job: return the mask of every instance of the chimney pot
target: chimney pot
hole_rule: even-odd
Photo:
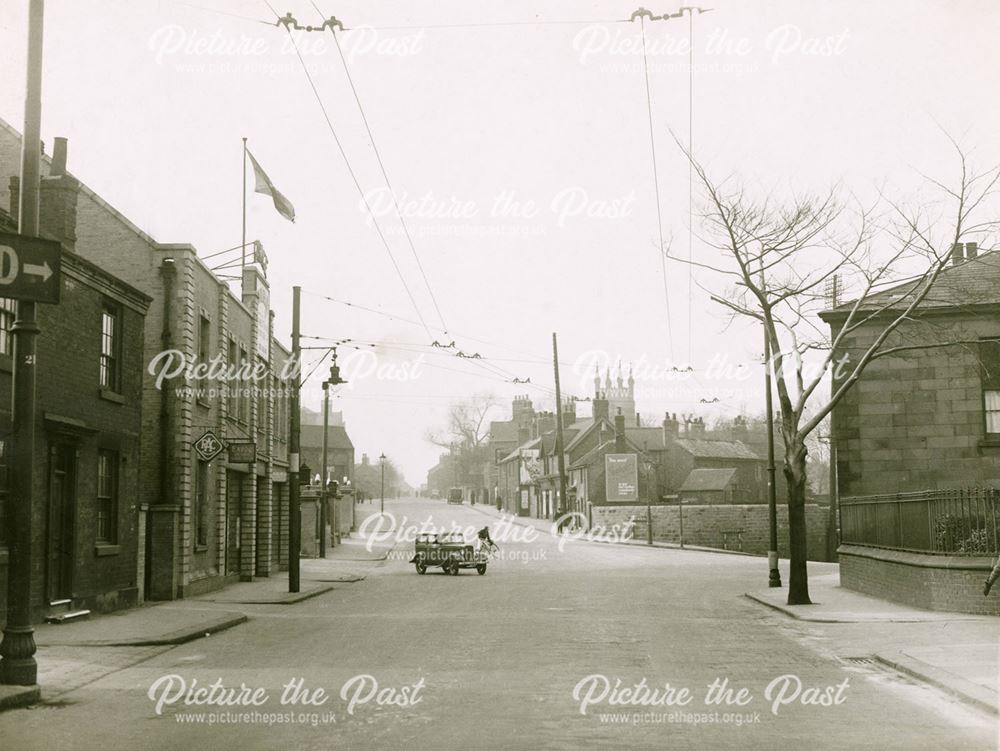
[[[66,174],[68,143],[66,137],[54,137],[53,153],[49,172],[50,176],[61,176]]]

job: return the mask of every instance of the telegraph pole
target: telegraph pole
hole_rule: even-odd
[[[294,364],[292,382],[289,447],[290,480],[289,495],[289,549],[288,554],[289,580],[289,592],[296,593],[300,590],[300,570],[299,562],[301,533],[299,472],[300,468],[300,404],[301,366],[302,360],[300,338],[300,303],[301,287],[293,286],[292,338],[292,356]]]
[[[35,316],[36,302],[21,300],[17,307],[17,318],[12,329],[14,339],[12,402],[13,429],[12,476],[9,511],[10,529],[8,571],[7,620],[0,649],[0,683],[11,685],[33,685],[37,683],[36,647],[31,624],[31,598],[34,489],[35,388],[36,337],[39,331]],[[18,234],[34,237],[39,236],[39,206],[41,145],[40,134],[44,0],[30,0],[29,7],[25,111],[22,143]]]
[[[563,414],[559,372],[557,341],[557,336],[554,331],[552,336],[553,346],[554,379],[555,383],[557,422],[556,447],[559,477],[559,506],[558,517],[562,517],[567,512],[567,484],[565,466],[563,429]]]

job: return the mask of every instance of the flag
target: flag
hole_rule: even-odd
[[[294,223],[295,217],[295,211],[291,202],[275,187],[270,179],[260,166],[248,149],[247,152],[253,167],[255,175],[255,192],[271,196],[275,207],[278,212],[287,219]]]

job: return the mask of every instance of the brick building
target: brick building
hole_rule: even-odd
[[[147,538],[138,563],[148,599],[171,599],[200,593],[234,581],[269,575],[282,566],[287,545],[287,448],[289,351],[274,339],[268,285],[259,266],[244,268],[238,295],[206,266],[191,245],[158,243],[85,185],[67,176],[55,195],[58,201],[46,230],[79,256],[102,267],[153,299],[145,318],[143,355],[140,364],[142,400],[137,500]],[[180,374],[158,380],[150,371],[169,351],[176,362],[200,363],[215,360],[220,367],[253,376],[230,379],[224,375],[189,382]],[[15,191],[20,139],[15,130],[0,120],[0,188]],[[225,444],[245,444],[239,461],[229,461],[233,446],[207,461],[199,456],[192,445],[209,430]],[[57,140],[58,160],[65,164],[65,143]],[[51,162],[43,158],[43,176]]]
[[[60,304],[36,306],[40,331],[37,341],[34,507],[32,517],[32,620],[39,620],[52,612],[84,608],[102,612],[135,605],[142,597],[141,553],[144,539],[139,488],[144,318],[151,301],[147,295],[72,252],[72,242],[63,242]],[[16,303],[0,298],[0,621],[6,608],[7,546],[11,533],[6,522],[8,476],[18,468],[10,466],[12,362],[12,328]],[[40,219],[43,235],[59,224],[62,194],[74,186],[58,162],[41,184]],[[18,196],[16,189],[10,197],[12,213],[0,211],[0,231],[15,233]]]

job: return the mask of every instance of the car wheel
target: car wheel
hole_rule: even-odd
[[[453,561],[450,565],[449,573],[453,576],[458,576],[460,568],[457,561]]]
[[[417,561],[415,565],[416,570],[418,574],[422,575],[426,573],[426,564],[421,561]]]
[[[476,568],[477,572],[480,576],[485,574],[487,569],[487,565],[485,564],[479,564]]]

